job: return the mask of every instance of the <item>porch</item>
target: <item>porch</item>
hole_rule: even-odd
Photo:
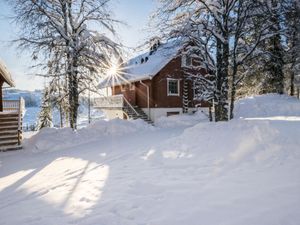
[[[153,123],[147,114],[140,108],[136,106],[134,106],[128,101],[124,95],[120,94],[121,95],[116,95],[105,97],[96,98],[94,101],[94,107],[100,109],[101,109],[107,112],[112,111],[117,111],[121,112],[121,116],[119,115],[114,118],[122,118],[127,119],[125,118],[134,119],[142,119],[148,123],[153,125]],[[114,113],[117,114],[119,113]]]
[[[22,121],[25,111],[25,102],[23,98],[18,99],[20,100],[3,100],[3,108],[1,112],[0,110],[0,151],[16,150],[21,148],[22,134]]]
[[[115,95],[106,97],[95,98],[94,102],[94,106],[95,108],[106,109],[123,109],[127,101],[129,105],[130,104],[123,95]]]

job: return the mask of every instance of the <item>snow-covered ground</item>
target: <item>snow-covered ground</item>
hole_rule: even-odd
[[[274,95],[267,95],[238,100],[235,114],[237,119],[229,122],[215,123],[208,123],[201,113],[191,116],[162,118],[155,128],[140,121],[100,121],[76,132],[69,130],[46,129],[27,140],[23,151],[16,152],[0,153],[0,224],[86,224],[121,225],[250,225],[298,225],[300,220],[300,101],[291,97]]]

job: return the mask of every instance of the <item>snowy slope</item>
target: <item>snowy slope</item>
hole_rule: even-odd
[[[268,94],[266,95],[258,96],[254,97],[250,97],[237,101],[235,116],[238,118],[245,118],[260,119],[267,120],[265,119],[274,120],[288,119],[292,120],[294,116],[296,119],[300,117],[300,109],[299,100],[295,98],[284,95],[280,96],[275,94]]]
[[[96,123],[75,133],[69,130],[59,130],[51,129],[45,130],[28,140],[25,151],[8,153],[0,153],[0,224],[94,224],[117,225],[208,225],[298,225],[300,220],[300,114],[300,100],[285,96],[268,95],[241,100],[237,103],[236,114],[240,118],[227,123],[208,123],[199,115],[184,117],[183,122],[177,122],[181,117],[166,118],[160,122],[160,126],[154,128],[140,121],[122,121],[118,120]]]

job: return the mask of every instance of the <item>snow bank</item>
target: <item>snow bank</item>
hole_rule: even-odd
[[[203,122],[208,121],[208,112],[205,111],[205,109],[202,109],[193,114],[185,114],[175,115],[167,117],[163,117],[159,118],[155,124],[157,126],[162,128],[166,128],[182,126],[191,126],[196,124],[200,122]]]
[[[172,149],[176,149],[176,158],[184,156],[190,156],[198,163],[204,158],[206,163],[210,163],[213,167],[217,162],[218,166],[233,165],[239,163],[264,163],[264,161],[277,160],[285,159],[286,156],[292,157],[295,156],[299,157],[300,153],[299,149],[300,141],[298,137],[300,130],[300,122],[278,121],[258,121],[234,120],[229,122],[213,123],[200,123],[192,127],[187,129],[179,136],[173,139],[168,140],[163,146],[168,146],[168,148],[162,147],[162,155],[165,156],[168,151],[171,155]]]
[[[300,169],[299,165],[300,159],[300,153],[299,149],[300,143],[299,135],[300,131],[300,122],[280,121],[253,121],[235,120],[227,123],[201,123],[191,128],[186,129],[181,135],[168,140],[157,148],[153,148],[144,155],[143,159],[152,166],[155,174],[155,180],[148,182],[156,185],[156,193],[162,193],[163,205],[163,210],[156,207],[153,214],[157,217],[152,224],[168,224],[172,225],[189,224],[201,224],[252,225],[297,224],[300,219]],[[143,178],[151,176],[144,174]]]
[[[235,105],[235,118],[264,118],[268,117],[271,119],[272,116],[275,121],[277,116],[278,120],[281,117],[300,117],[300,103],[297,98],[285,95],[271,94],[267,94],[265,95],[248,97],[237,101]]]
[[[74,131],[70,128],[56,129],[58,128],[45,128],[33,136],[29,139],[25,139],[24,144],[24,148],[29,150],[40,151],[54,151],[71,147],[94,141],[104,136],[118,136],[132,133],[149,129],[155,129],[149,125],[142,120],[127,120],[115,119],[109,121],[103,120],[97,121],[86,127],[78,130],[79,131]]]

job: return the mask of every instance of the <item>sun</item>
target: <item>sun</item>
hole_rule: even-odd
[[[124,83],[129,84],[128,77],[130,77],[130,74],[126,71],[129,67],[126,66],[120,58],[116,58],[112,57],[110,61],[105,65],[105,72],[103,78],[104,78],[103,82],[105,82],[105,86],[113,85]]]
[[[114,63],[115,64],[110,65],[110,66],[107,71],[108,75],[111,76],[116,76],[119,72],[119,66],[118,65]]]

